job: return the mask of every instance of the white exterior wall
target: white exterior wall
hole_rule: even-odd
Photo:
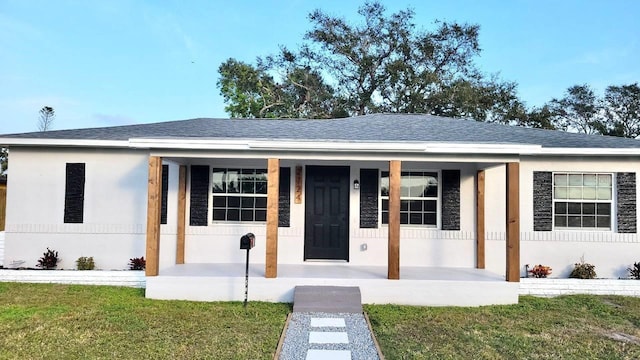
[[[401,226],[400,256],[401,266],[432,266],[475,267],[475,164],[424,162],[403,162],[402,166],[403,170],[424,170],[461,169],[461,231],[443,231],[421,227]],[[185,263],[236,263],[245,261],[245,252],[239,249],[239,237],[248,232],[253,232],[256,236],[256,246],[251,252],[250,259],[251,263],[265,263],[265,241],[266,225],[262,223],[224,223],[216,222],[207,227],[201,226],[187,226],[185,257]],[[310,264],[322,266],[326,262],[304,262],[304,227],[305,209],[304,168],[308,165],[341,166],[350,165],[350,184],[360,177],[360,168],[378,168],[382,171],[388,170],[388,161],[356,161],[347,163],[340,161],[280,160],[280,167],[291,167],[291,181],[290,228],[279,228],[278,251],[278,264]],[[370,265],[387,266],[387,226],[380,224],[378,229],[360,229],[360,193],[350,185],[349,242],[349,263],[355,265]],[[202,159],[191,163],[213,167],[223,167],[267,168],[266,160],[210,159]],[[295,166],[303,166],[303,195],[301,204],[294,204]]]
[[[126,269],[130,258],[145,255],[148,160],[149,152],[132,150],[88,150],[16,148],[12,150],[11,175],[8,180],[7,221],[4,267],[34,267],[47,247],[58,250],[62,260],[58,268],[75,268],[75,260],[81,256],[93,256],[99,269]],[[521,269],[524,276],[524,264],[546,264],[554,269],[553,276],[566,277],[574,264],[584,255],[586,261],[595,265],[599,277],[617,278],[626,276],[626,268],[640,259],[640,242],[637,234],[620,234],[610,231],[567,231],[533,232],[533,171],[569,171],[636,172],[640,176],[640,162],[575,157],[538,160],[532,157],[522,157],[520,166]],[[426,159],[422,162],[403,161],[402,170],[429,170],[457,169],[461,171],[460,201],[461,231],[449,231],[407,226],[401,226],[400,255],[401,266],[475,267],[475,176],[478,168],[485,168],[486,269],[504,275],[505,267],[505,164],[432,162]],[[265,264],[265,224],[261,223],[215,223],[202,227],[186,227],[185,262],[190,263],[243,263],[246,252],[239,250],[239,237],[248,232],[256,233],[256,246],[251,252],[251,264]],[[359,177],[361,168],[388,169],[388,161],[292,160],[283,159],[279,166],[291,168],[290,228],[279,228],[278,262],[282,264],[304,264],[304,175],[302,204],[294,204],[295,167],[311,165],[350,166],[351,173],[350,184]],[[350,186],[349,263],[355,265],[387,265],[387,226],[380,223],[378,229],[359,229],[359,191]],[[81,162],[86,164],[84,224],[63,224],[65,175],[65,163]],[[169,180],[167,225],[161,225],[160,270],[172,266],[175,262],[177,219],[178,163],[165,158],[164,163],[169,165]],[[217,167],[267,168],[267,159],[177,158],[181,163]],[[189,181],[187,177],[187,225],[189,220]],[[332,263],[308,262],[320,266]]]
[[[73,269],[79,256],[93,256],[98,269],[126,269],[130,258],[145,255],[145,233],[147,193],[148,154],[140,151],[103,150],[93,149],[72,150],[68,149],[51,149],[41,150],[15,147],[11,149],[11,175],[8,179],[5,255],[4,267],[34,267],[48,247],[59,252],[60,261],[58,268]],[[66,163],[85,163],[84,224],[67,224],[63,222],[64,212]]]
[[[585,261],[594,265],[598,277],[603,278],[628,277],[626,269],[635,262],[640,261],[640,239],[638,234],[615,233],[615,222],[616,206],[614,181],[614,198],[612,206],[612,222],[614,222],[614,231],[569,231],[565,230],[543,231],[533,232],[533,171],[584,172],[636,172],[637,182],[640,178],[640,162],[635,158],[630,158],[626,161],[618,159],[575,157],[558,158],[541,160],[526,156],[521,162],[520,169],[520,179],[521,195],[520,200],[521,252],[521,262],[523,274],[525,264],[540,264],[551,266],[553,270],[552,277],[567,277],[575,265],[583,255]],[[640,205],[640,181],[636,186],[636,202]],[[637,223],[640,227],[640,218]],[[636,211],[638,217],[640,211]]]

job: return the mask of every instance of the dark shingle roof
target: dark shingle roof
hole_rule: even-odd
[[[2,138],[49,139],[126,140],[133,138],[190,138],[271,140],[276,139],[306,141],[397,142],[432,142],[488,144],[527,144],[561,148],[640,148],[640,141],[633,139],[571,133],[557,131],[536,129],[416,114],[373,114],[363,116],[338,119],[314,120],[288,119],[218,119],[202,118],[186,120],[112,127],[38,132],[0,136],[0,143]]]

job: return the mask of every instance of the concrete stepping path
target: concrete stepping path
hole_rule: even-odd
[[[300,286],[295,288],[294,299],[294,310],[290,317],[285,333],[278,360],[334,360],[369,359],[376,360],[380,359],[377,348],[362,310],[359,287]]]

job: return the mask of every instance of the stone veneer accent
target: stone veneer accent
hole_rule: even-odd
[[[442,230],[460,230],[460,170],[442,170],[442,202],[441,206],[442,210]]]
[[[161,224],[167,224],[167,209],[168,191],[169,165],[162,165],[161,196]]]
[[[553,180],[551,172],[541,172],[535,171],[533,174],[533,201],[534,231],[552,231],[552,224],[553,188]]]
[[[208,226],[208,201],[210,181],[209,180],[209,166],[203,165],[192,165],[191,168],[190,204],[190,226]]]
[[[636,198],[636,173],[616,173],[617,215],[617,232],[622,233],[637,233]]]
[[[379,179],[379,169],[360,169],[360,228],[378,228],[378,209]]]
[[[280,167],[279,186],[279,195],[278,199],[279,203],[278,218],[278,227],[290,227],[290,204],[291,182],[291,168],[287,167]]]

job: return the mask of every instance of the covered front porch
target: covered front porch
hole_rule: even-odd
[[[397,304],[431,306],[477,306],[495,304],[512,304],[518,301],[519,284],[515,282],[505,282],[503,276],[482,269],[439,267],[401,267],[402,278],[394,281],[387,280],[387,268],[383,266],[353,266],[346,264],[310,264],[301,265],[287,264],[278,265],[278,278],[266,278],[264,265],[252,264],[249,269],[249,301],[292,302],[295,286],[309,285],[356,286],[361,290],[363,304]],[[245,282],[245,264],[180,264],[160,272],[159,276],[147,277],[146,297],[156,299],[174,299],[200,301],[240,301],[244,300]]]
[[[416,305],[446,305],[469,306],[516,303],[518,299],[519,263],[519,165],[517,157],[501,155],[494,159],[461,159],[454,156],[422,158],[405,155],[403,161],[395,160],[389,155],[374,159],[355,159],[341,154],[330,160],[311,160],[297,157],[270,157],[263,160],[267,169],[266,220],[256,233],[260,235],[261,245],[252,251],[258,259],[250,264],[250,300],[292,302],[295,285],[359,286],[365,303],[390,303]],[[160,222],[163,157],[152,153],[149,162],[146,250],[147,264],[147,298],[208,301],[236,301],[244,299],[244,265],[237,257],[240,233],[232,233],[247,227],[210,222],[204,214],[205,226],[198,228],[189,225],[188,205],[189,193],[193,188],[190,158],[184,159],[179,168],[177,233],[175,247],[161,250],[175,253],[175,266],[160,266],[161,229]],[[296,200],[291,209],[292,214],[304,209],[312,191],[306,188],[307,170],[316,167],[347,168],[342,180],[346,181],[346,205],[352,213],[346,213],[346,257],[340,260],[310,261],[306,254],[308,223],[304,216],[293,215],[291,228],[279,227],[279,201],[282,195],[280,185],[283,159],[291,174],[285,177],[291,198]],[[438,178],[448,177],[458,182],[456,206],[464,205],[464,229],[460,229],[460,208],[457,223],[445,224],[446,199],[439,183],[437,212],[443,211],[434,228],[401,228],[401,182],[403,171],[429,161],[429,168],[437,169]],[[500,205],[504,227],[504,255],[500,255],[504,273],[485,270],[485,166],[503,165],[503,171],[498,184],[505,200]],[[361,208],[362,194],[356,185],[368,168],[376,167],[376,182],[380,171],[384,171],[388,179],[387,221],[383,227],[379,221],[373,229],[363,228]],[[193,249],[187,257],[189,241],[208,246],[218,246],[217,260],[206,264]],[[374,197],[376,222],[381,212],[379,186],[377,182]],[[465,194],[460,195],[460,166],[464,166]],[[431,251],[429,266],[422,256]],[[225,232],[223,237],[215,236],[222,228]]]

